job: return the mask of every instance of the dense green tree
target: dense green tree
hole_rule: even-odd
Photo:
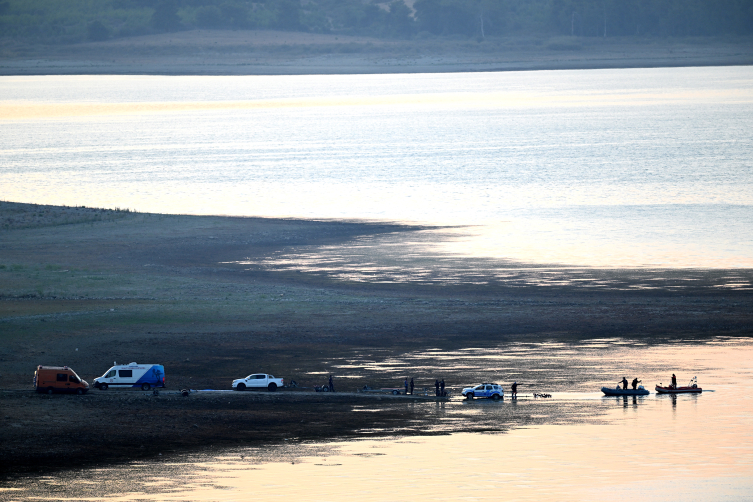
[[[203,28],[219,28],[224,26],[224,22],[220,8],[215,5],[205,5],[197,9],[195,19],[196,26]]]
[[[110,36],[110,30],[99,20],[93,20],[87,27],[87,38],[92,41],[100,41],[107,40]]]
[[[444,37],[478,39],[514,35],[600,37],[689,36],[753,35],[753,0],[415,0],[412,11],[403,0],[55,0],[0,0],[0,37],[50,42],[72,42],[113,37],[196,28],[229,29],[274,29],[399,38],[409,38],[422,32]]]
[[[385,33],[391,36],[403,38],[409,38],[414,32],[414,22],[411,16],[411,11],[403,1],[395,0],[389,4],[389,12],[387,16],[386,28]]]
[[[300,0],[277,0],[274,4],[274,10],[276,17],[276,23],[275,27],[284,30],[297,30],[301,28],[300,15],[301,5]]]
[[[176,0],[160,0],[157,4],[151,19],[152,25],[154,28],[160,31],[173,31],[179,29],[181,26],[180,19],[178,16],[178,5]]]

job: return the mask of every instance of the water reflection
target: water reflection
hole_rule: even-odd
[[[634,244],[618,241],[612,233],[598,237],[611,239],[613,247],[628,247],[636,253],[635,259],[624,258],[625,262],[614,262],[615,249],[605,250],[601,258],[592,255],[586,263],[577,253],[567,256],[561,251],[556,259],[518,248],[517,239],[531,239],[530,221],[520,235],[507,233],[501,236],[490,227],[425,230],[416,232],[363,236],[346,243],[320,246],[295,246],[262,259],[239,259],[225,264],[233,264],[249,270],[300,272],[346,281],[380,283],[457,284],[560,287],[578,285],[595,289],[628,291],[657,289],[678,291],[697,286],[725,289],[753,289],[753,274],[746,259],[739,255],[732,261],[704,262],[705,267],[748,267],[729,270],[689,269],[673,270],[670,267],[692,267],[700,263],[696,257],[685,257],[677,250],[664,257],[655,256],[655,249],[637,249]],[[545,232],[550,246],[560,247],[559,239],[569,239],[554,232]],[[487,248],[479,247],[479,239],[493,239],[505,240]],[[583,243],[584,248],[593,249],[596,243]],[[629,266],[630,269],[614,270],[615,266]],[[587,263],[586,267],[561,265]],[[561,210],[558,219],[568,218]],[[500,256],[500,249],[504,251],[509,259]],[[650,263],[655,266],[637,269]],[[646,247],[656,247],[649,242]]]
[[[750,268],[753,260],[748,221],[753,220],[753,203],[749,162],[753,121],[753,67],[674,68],[541,72],[496,72],[465,74],[274,77],[0,77],[0,180],[4,199],[38,203],[130,208],[163,213],[412,221],[438,225],[466,225],[429,251],[439,260],[418,264],[413,245],[395,247],[393,261],[359,260],[361,269],[345,270],[357,280],[404,277],[419,281],[445,274],[442,258],[460,255],[526,262],[613,267],[679,267]],[[468,269],[464,278],[483,284],[487,275]],[[317,261],[340,260],[336,251],[324,250]],[[558,278],[539,271],[534,280],[556,283]],[[373,244],[364,240],[347,251],[353,255]],[[497,276],[504,275],[504,264],[493,267]],[[286,266],[284,257],[276,257],[277,266]],[[403,252],[414,269],[400,259]]]
[[[739,391],[740,383],[753,378],[753,339],[719,339],[707,344],[678,342],[670,346],[632,348],[619,339],[575,345],[550,344],[548,351],[566,350],[573,365],[568,378],[578,380],[583,362],[595,357],[592,345],[607,346],[597,349],[603,366],[599,379],[610,378],[615,367],[632,366],[648,381],[665,376],[668,368],[679,374],[695,374],[709,391],[699,395],[658,395],[606,398],[596,392],[595,382],[577,386],[575,391],[554,392],[551,399],[518,398],[495,402],[481,400],[420,403],[391,398],[386,405],[415,407],[427,417],[422,422],[409,425],[427,436],[396,436],[374,439],[315,442],[288,441],[282,444],[208,451],[197,455],[166,455],[156,460],[117,467],[84,470],[13,481],[0,489],[0,497],[9,500],[194,500],[199,501],[280,500],[346,501],[359,500],[533,500],[541,501],[578,500],[633,500],[662,501],[711,500],[734,501],[746,499],[753,490],[753,398]],[[542,349],[534,344],[513,347],[537,358]],[[409,357],[430,357],[435,351],[416,353]],[[457,432],[476,426],[478,433]],[[518,356],[520,366],[528,357]],[[434,420],[436,427],[423,427]]]

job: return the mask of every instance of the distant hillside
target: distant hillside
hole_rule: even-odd
[[[0,39],[43,44],[73,43],[197,29],[248,30],[271,30],[374,37],[388,39],[424,39],[432,37],[482,40],[488,37],[528,36],[629,37],[689,37],[751,35],[753,31],[753,0],[392,0],[63,0],[0,0]]]

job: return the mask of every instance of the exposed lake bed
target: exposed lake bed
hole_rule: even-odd
[[[422,280],[348,281],[339,276],[233,264],[232,255],[264,257],[294,254],[297,246],[330,246],[385,232],[408,243],[423,229],[386,224],[157,215],[3,203],[6,214],[16,214],[17,228],[5,231],[3,280],[3,373],[5,413],[2,428],[3,470],[6,475],[83,465],[104,465],[201,451],[211,444],[216,454],[237,446],[373,436],[435,435],[513,430],[522,427],[610,422],[608,409],[623,402],[602,399],[597,389],[624,376],[639,376],[649,389],[678,371],[681,379],[698,375],[701,386],[717,391],[716,376],[731,388],[733,379],[746,380],[747,365],[721,363],[734,355],[745,362],[752,321],[749,271],[594,271],[606,284],[571,280],[569,269],[545,269],[550,282],[474,283],[476,279],[432,284]],[[240,368],[265,370],[309,388],[326,383],[326,374],[334,373],[337,393],[329,395],[296,389],[273,393],[196,393],[186,398],[167,390],[158,396],[138,391],[92,391],[86,396],[37,395],[28,389],[35,364],[67,364],[90,382],[112,360],[158,361],[166,366],[168,389],[227,389]],[[418,388],[432,387],[434,378],[444,378],[456,396],[460,386],[497,378],[509,390],[510,379],[521,381],[521,399],[515,409],[508,398],[499,409],[481,401],[422,402],[411,398],[352,394],[363,385],[398,387],[406,376],[415,376]],[[18,215],[48,214],[49,219],[35,223]],[[553,392],[552,400],[532,399],[532,392]],[[377,255],[359,258],[373,266],[380,263]],[[709,401],[720,398],[716,392],[697,397]],[[682,282],[681,277],[695,275],[696,280]],[[50,420],[62,412],[67,420]],[[249,237],[265,235],[263,243]]]

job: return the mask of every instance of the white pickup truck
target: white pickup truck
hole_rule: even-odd
[[[237,379],[232,382],[232,388],[239,391],[254,388],[254,389],[261,388],[265,388],[269,391],[272,392],[276,391],[278,387],[284,387],[283,378],[276,378],[272,375],[264,374],[251,374],[245,378]]]

